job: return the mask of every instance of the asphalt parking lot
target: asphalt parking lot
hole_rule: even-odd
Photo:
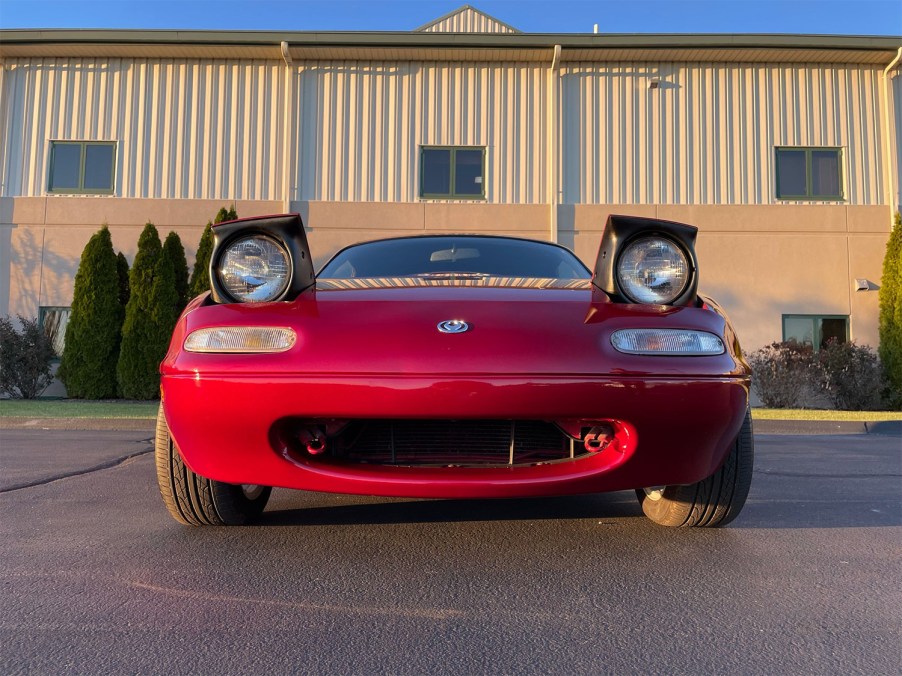
[[[189,529],[169,519],[157,494],[148,432],[1,430],[0,441],[0,673],[339,673],[343,674],[510,673],[899,674],[902,560],[902,437],[877,435],[758,436],[756,472],[746,510],[729,528],[713,531],[667,530],[646,522],[632,493],[495,502],[392,500],[276,491],[260,526],[236,529]]]

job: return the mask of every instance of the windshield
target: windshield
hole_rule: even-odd
[[[366,277],[440,277],[445,275],[519,277],[561,279],[589,279],[591,273],[572,252],[560,246],[534,241],[485,236],[429,236],[376,241],[352,246],[341,251],[323,267],[317,277],[323,279],[346,279]]]

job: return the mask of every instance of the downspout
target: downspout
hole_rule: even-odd
[[[289,213],[291,209],[291,158],[294,154],[294,145],[291,141],[291,105],[294,97],[293,92],[293,62],[287,41],[281,41],[280,46],[281,55],[286,66],[284,87],[285,97],[283,115],[283,184],[282,188],[283,198],[283,213]]]
[[[550,242],[558,243],[558,191],[556,171],[559,151],[557,142],[558,134],[557,104],[558,96],[558,79],[554,74],[560,71],[561,51],[561,45],[555,45],[547,79],[546,134],[546,188],[549,205],[549,232]]]
[[[891,144],[891,122],[890,98],[888,86],[890,71],[897,65],[902,57],[902,47],[900,47],[895,57],[886,67],[883,71],[884,116],[884,126],[885,178],[885,186],[890,213],[890,223],[893,223],[896,207],[894,203],[893,182],[894,171]],[[896,137],[897,155],[900,138]],[[897,180],[902,180],[902,177],[897,177]]]

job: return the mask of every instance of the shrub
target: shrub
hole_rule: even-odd
[[[165,354],[177,317],[174,310],[178,302],[174,272],[170,258],[162,254],[162,247],[156,228],[148,222],[139,239],[137,252],[130,274],[130,297],[126,308],[122,334],[122,342],[117,371],[120,393],[127,398],[142,399],[156,398],[159,393],[159,365]]]
[[[212,224],[238,219],[234,204],[229,209],[221,208],[212,222],[208,222],[201,236],[189,285],[189,299],[210,290],[209,267],[214,244],[212,230]]]
[[[18,316],[21,332],[16,330],[9,317],[0,318],[0,392],[14,398],[32,399],[39,395],[53,380],[51,373],[51,361],[55,356],[50,338],[45,333],[40,326],[37,318],[31,319]]]
[[[234,203],[227,209],[223,207],[218,211],[213,223],[216,224],[228,221],[236,220],[238,217]]]
[[[817,353],[818,378],[820,386],[835,408],[843,410],[880,410],[883,400],[883,393],[885,386],[883,371],[875,351],[867,346],[860,346],[852,342],[842,343],[831,341]]]
[[[178,299],[178,301],[175,311],[176,316],[179,315],[186,305],[189,299],[188,294],[188,286],[189,278],[186,260],[183,246],[177,233],[170,231],[163,244],[163,254],[169,257],[173,268],[175,286]]]
[[[888,384],[888,395],[889,403],[897,407],[902,406],[902,216],[897,211],[894,221],[894,225],[887,244],[883,266],[879,299],[879,357],[884,366]]]
[[[772,408],[793,408],[802,406],[804,399],[816,377],[813,349],[809,346],[792,341],[778,343],[773,343],[756,351],[749,356],[748,361],[753,371],[753,385],[758,395],[765,405]]]
[[[189,294],[192,299],[210,289],[209,268],[213,247],[212,223],[208,223],[205,227],[203,233],[199,242],[192,274],[189,283]]]
[[[125,255],[120,251],[117,256],[117,268],[119,284],[118,283],[120,305],[125,308],[128,302],[130,294],[129,275],[129,266]]]
[[[66,387],[68,396],[75,398],[101,399],[115,397],[117,390],[116,365],[118,358],[123,311],[120,299],[118,264],[108,228],[105,226],[91,237],[82,254],[75,280],[71,312],[58,374]]]

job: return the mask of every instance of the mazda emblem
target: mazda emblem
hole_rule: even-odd
[[[437,326],[438,330],[443,333],[453,334],[467,332],[470,326],[464,321],[454,319],[456,320],[447,320],[440,322]]]

